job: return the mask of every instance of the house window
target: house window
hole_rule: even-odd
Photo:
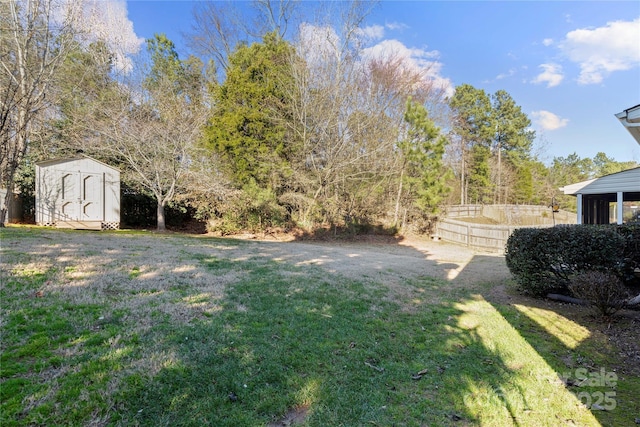
[[[640,193],[625,193],[623,203],[622,216],[623,224],[640,224]],[[609,207],[609,223],[613,224],[617,223],[617,202],[610,202]]]
[[[627,201],[623,202],[623,223],[631,223],[640,224],[640,200],[636,201]]]

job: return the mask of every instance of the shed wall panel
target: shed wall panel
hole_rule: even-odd
[[[43,225],[55,225],[62,222],[68,222],[80,224],[107,224],[107,228],[118,228],[120,220],[120,174],[118,170],[88,157],[67,159],[59,159],[41,162],[36,165],[36,223]]]

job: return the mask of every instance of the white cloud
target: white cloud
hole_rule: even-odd
[[[138,53],[145,40],[134,33],[133,24],[128,18],[126,0],[112,0],[106,1],[90,0],[85,3],[83,12],[84,18],[81,23],[81,28],[87,35],[90,42],[96,39],[103,40],[114,55],[114,66],[118,69],[128,73],[132,68],[132,62],[129,56]]]
[[[553,44],[554,43],[553,39],[549,38],[545,38],[542,43],[545,46],[549,46]]]
[[[400,66],[408,71],[422,74],[425,80],[439,89],[444,91],[446,96],[452,96],[454,92],[454,87],[450,79],[444,77],[440,74],[443,64],[437,60],[440,54],[437,50],[430,51],[418,48],[408,48],[401,42],[392,38],[391,40],[385,40],[369,48],[364,49],[361,55],[364,61],[377,59],[384,60],[389,60],[394,59],[399,60]]]
[[[383,26],[377,25],[368,26],[363,28],[357,28],[357,34],[367,40],[379,40],[383,38],[385,30]]]
[[[437,50],[429,51],[418,48],[408,48],[400,41],[393,39],[389,39],[381,42],[372,47],[364,49],[362,56],[365,57],[372,57],[388,59],[392,57],[401,57],[409,59],[417,65],[428,65],[432,63],[432,59],[438,58],[440,54]]]
[[[339,37],[333,28],[329,26],[317,26],[306,23],[302,23],[299,29],[299,38],[298,49],[299,53],[307,62],[311,66],[316,66],[337,57],[340,47],[340,42]]]
[[[409,48],[399,41],[394,39],[380,41],[372,46],[365,48],[360,51],[361,66],[366,64],[370,61],[379,60],[384,62],[393,61],[404,71],[421,75],[423,82],[443,91],[446,96],[452,96],[454,92],[454,87],[451,81],[441,75],[442,65],[437,59],[440,55],[438,51],[415,48]],[[323,78],[322,73],[331,67],[331,63],[339,58],[341,46],[340,38],[334,29],[329,26],[320,26],[304,23],[299,27],[299,39],[297,47],[299,53],[311,68],[317,68],[318,78]],[[379,34],[378,30],[372,31],[371,35]]]
[[[401,23],[394,22],[390,23],[386,23],[385,26],[388,29],[393,31],[396,30],[404,30],[410,28],[407,24]]]
[[[619,21],[609,22],[606,26],[590,29],[579,29],[569,32],[559,46],[563,53],[573,62],[579,64],[581,70],[578,80],[578,84],[594,84],[599,83],[612,72],[632,69],[640,65],[640,17],[632,21]]]
[[[506,78],[511,77],[515,75],[517,71],[515,68],[511,68],[507,73],[502,73],[496,76],[495,80],[501,80]]]
[[[552,131],[564,127],[568,124],[569,120],[565,118],[562,118],[548,111],[542,110],[538,111],[531,112],[533,119],[543,131]]]
[[[538,67],[543,69],[543,72],[538,75],[532,82],[537,84],[542,83],[547,83],[547,87],[552,87],[556,86],[560,84],[564,77],[562,71],[562,67],[557,64],[550,63],[546,64],[542,64]]]

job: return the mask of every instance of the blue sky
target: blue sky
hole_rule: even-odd
[[[530,118],[538,135],[536,146],[542,161],[549,162],[554,157],[565,157],[575,152],[581,157],[591,157],[601,151],[619,161],[640,160],[640,147],[613,115],[640,103],[640,2],[634,1],[504,1],[381,1],[364,25],[370,35],[370,49],[386,46],[408,55],[417,66],[431,66],[437,78],[452,88],[465,82],[490,93],[505,89]],[[175,42],[181,55],[188,54],[182,34],[190,32],[194,2],[129,0],[125,5],[137,37],[150,38],[155,33],[164,33]]]

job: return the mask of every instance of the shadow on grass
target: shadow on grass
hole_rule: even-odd
[[[176,330],[170,346],[177,356],[176,365],[164,369],[136,391],[124,397],[131,410],[129,416],[142,425],[261,425],[274,422],[293,408],[308,408],[307,425],[552,425],[577,421],[578,425],[597,425],[596,421],[556,379],[555,373],[509,323],[481,295],[457,291],[457,301],[433,304],[425,300],[417,311],[405,313],[394,302],[383,302],[384,287],[370,287],[356,281],[343,281],[338,284],[313,276],[308,284],[273,275],[272,266],[253,269],[252,276],[229,291],[226,307],[216,319]],[[433,293],[434,282],[426,278],[411,285]],[[445,283],[440,285],[440,292],[447,292]]]
[[[558,425],[573,419],[577,425],[598,425],[557,379],[554,369],[524,338],[530,336],[513,319],[517,314],[508,306],[487,303],[484,287],[471,286],[488,263],[482,256],[475,256],[466,267],[452,263],[441,264],[422,251],[400,246],[383,260],[367,261],[353,248],[336,249],[327,245],[299,245],[297,253],[284,252],[275,244],[140,235],[38,231],[43,236],[21,247],[24,232],[3,234],[3,255],[17,263],[22,257],[45,270],[54,266],[66,276],[51,272],[51,278],[68,280],[38,299],[33,297],[44,279],[19,279],[14,271],[3,272],[16,281],[11,289],[3,285],[3,365],[2,381],[23,381],[11,389],[17,399],[3,395],[3,425],[50,424],[195,425],[231,426],[276,424],[293,410],[304,408],[306,425]],[[410,261],[401,280],[409,291],[390,299],[386,272],[404,257]],[[51,335],[51,331],[34,329],[32,319],[45,309],[50,317],[45,322],[66,322],[65,334]],[[90,259],[98,255],[108,268],[76,277],[73,268],[79,259]],[[341,266],[355,259],[373,273],[359,279],[349,275]],[[24,347],[45,334],[41,352],[25,353]],[[94,244],[108,242],[97,254]],[[7,373],[4,368],[7,361],[16,369]],[[172,303],[170,312],[162,305]]]
[[[458,323],[465,309],[449,304],[425,307],[420,313],[401,313],[395,304],[382,302],[384,288],[370,289],[355,281],[340,282],[339,286],[315,276],[316,285],[309,286],[279,277],[258,268],[250,277],[230,290],[224,310],[215,318],[186,327],[172,328],[169,324],[162,349],[176,355],[171,364],[121,397],[128,410],[122,420],[146,425],[262,425],[275,422],[293,408],[308,407],[307,425],[445,425],[480,422],[478,413],[466,410],[469,403],[477,409],[491,402],[501,411],[513,411],[508,402],[501,403],[501,386],[510,381],[511,372],[496,353],[485,346],[476,325]],[[496,420],[505,414],[494,414]]]
[[[544,360],[554,371],[559,381],[585,406],[590,408],[592,413],[602,426],[634,425],[640,412],[640,368],[637,357],[626,360],[621,357],[621,349],[617,347],[618,343],[610,342],[609,336],[617,329],[621,331],[628,329],[628,339],[637,340],[639,336],[637,330],[640,320],[640,314],[636,312],[622,312],[608,322],[591,314],[584,308],[566,304],[518,296],[509,304],[493,303],[494,307],[518,332],[522,337]]]

